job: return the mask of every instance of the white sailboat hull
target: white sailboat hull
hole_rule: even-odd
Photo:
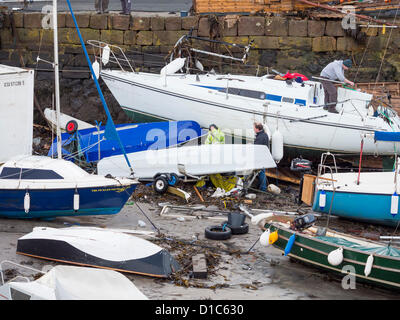
[[[339,89],[339,100],[346,101],[337,108],[344,108],[343,114],[332,114],[322,108],[309,105],[310,92],[301,87],[291,87],[289,99],[293,98],[293,103],[274,102],[275,97],[283,97],[288,90],[285,81],[267,80],[258,77],[242,76],[231,76],[235,81],[229,81],[229,88],[241,86],[266,95],[271,91],[269,81],[278,86],[268,100],[226,93],[227,82],[221,75],[201,75],[196,79],[196,75],[175,75],[164,77],[156,74],[103,70],[101,76],[123,109],[146,114],[169,120],[195,119],[203,128],[215,122],[225,132],[239,137],[254,138],[253,125],[255,121],[264,123],[272,133],[278,128],[283,135],[285,146],[306,149],[351,153],[360,152],[361,134],[377,131],[400,131],[398,116],[394,121],[392,127],[380,117],[367,116],[367,106],[371,96],[361,92]],[[380,141],[376,142],[372,138],[364,140],[364,154],[393,154],[397,143]],[[321,104],[321,100],[314,102]],[[320,94],[319,100],[324,96]],[[314,85],[319,83],[309,82]],[[349,98],[353,98],[350,104]]]

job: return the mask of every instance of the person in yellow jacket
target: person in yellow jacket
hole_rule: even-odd
[[[205,142],[205,144],[224,144],[225,142],[225,136],[223,132],[214,124],[211,124],[209,127],[209,132]]]

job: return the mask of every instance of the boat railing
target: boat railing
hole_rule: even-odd
[[[113,63],[118,65],[121,71],[125,71],[124,66],[129,69],[130,72],[135,72],[130,60],[126,56],[123,49],[116,45],[112,45],[102,41],[96,40],[88,40],[87,43],[94,48],[94,52],[95,58],[100,60],[100,69],[103,64],[105,65],[109,62]]]
[[[316,180],[316,185],[320,184],[319,183],[319,180],[323,180],[326,184],[330,184],[332,186],[332,190],[335,191],[335,183],[334,185],[335,180],[333,174],[338,172],[337,167],[336,160],[334,154],[327,152],[328,153],[323,153],[321,156],[321,162],[318,166],[318,170]],[[331,157],[333,161],[334,165],[333,167],[325,164],[327,160],[330,156]],[[328,174],[326,173],[330,174],[331,178],[321,177],[326,174]]]

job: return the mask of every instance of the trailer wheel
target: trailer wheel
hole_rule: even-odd
[[[162,176],[158,176],[154,181],[153,183],[153,187],[154,189],[157,193],[162,194],[166,192],[168,188],[168,183],[166,178]]]
[[[75,120],[71,120],[66,124],[66,128],[65,128],[67,133],[71,134],[75,133],[78,129],[78,125],[76,121]]]
[[[209,239],[216,240],[226,240],[232,237],[232,232],[230,228],[226,226],[209,226],[211,227],[206,227],[205,232],[205,237]]]

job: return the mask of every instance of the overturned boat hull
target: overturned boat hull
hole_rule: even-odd
[[[91,228],[78,227],[59,229],[37,227],[30,233],[18,239],[17,249],[17,253],[38,258],[83,266],[88,266],[100,268],[110,269],[122,272],[132,273],[155,277],[167,277],[172,273],[179,270],[180,266],[170,254],[164,249],[146,240],[130,235],[124,233],[104,230],[95,230]]]

